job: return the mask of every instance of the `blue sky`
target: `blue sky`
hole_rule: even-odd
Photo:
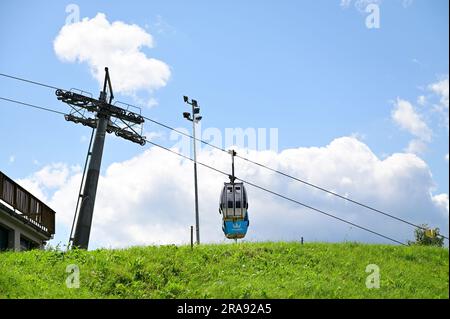
[[[380,29],[368,29],[365,24],[367,13],[359,11],[353,3],[344,8],[338,0],[314,1],[76,1],[82,18],[92,19],[99,13],[104,13],[109,22],[118,21],[139,26],[154,37],[154,47],[141,49],[146,55],[165,62],[170,68],[170,77],[165,85],[151,93],[158,105],[143,108],[144,114],[176,127],[189,127],[180,114],[187,109],[182,100],[184,94],[197,99],[202,107],[203,127],[230,128],[279,128],[279,151],[301,147],[322,147],[342,136],[358,136],[381,160],[394,153],[403,152],[414,136],[395,123],[391,114],[398,98],[409,101],[432,132],[432,137],[424,151],[417,154],[429,167],[435,184],[434,193],[448,193],[448,129],[431,106],[439,103],[439,97],[429,90],[428,86],[448,77],[448,9],[448,0],[380,1]],[[0,72],[19,76],[64,88],[81,88],[98,95],[99,88],[86,63],[66,63],[57,57],[52,43],[65,23],[67,1],[2,1],[0,5]],[[64,121],[61,116],[20,107],[0,101],[0,131],[3,136],[0,149],[0,169],[13,178],[25,178],[51,163],[82,165],[87,146],[82,136],[90,135],[87,128]],[[67,111],[66,106],[57,101],[53,91],[0,77],[0,96]],[[110,138],[106,142],[103,169],[116,162],[122,162],[142,153],[144,148],[122,140]],[[117,94],[117,100],[136,104],[136,100],[126,94]],[[419,106],[417,100],[420,95],[427,96],[428,106]],[[164,145],[174,144],[165,137],[157,140]],[[145,131],[162,131],[148,123]],[[110,69],[113,86],[118,76]],[[138,96],[148,97],[148,93],[138,92]]]

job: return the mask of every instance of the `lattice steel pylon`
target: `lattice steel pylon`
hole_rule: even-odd
[[[104,84],[99,99],[95,99],[80,92],[61,90],[56,90],[57,99],[69,105],[73,109],[70,114],[65,116],[66,120],[81,124],[95,129],[95,135],[92,147],[90,160],[82,195],[82,198],[75,229],[74,237],[70,239],[72,246],[82,249],[88,249],[90,235],[95,201],[106,133],[113,133],[117,136],[139,144],[143,146],[146,142],[146,138],[142,134],[142,126],[144,122],[144,118],[139,114],[115,105],[111,104],[114,97],[108,69],[106,66]],[[95,117],[85,117],[86,112],[95,114]]]

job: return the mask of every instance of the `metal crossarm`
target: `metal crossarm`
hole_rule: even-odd
[[[65,116],[66,121],[71,121],[77,124],[81,124],[85,126],[88,126],[95,129],[97,126],[97,122],[95,119],[89,118],[84,118],[75,116],[71,114]]]
[[[83,108],[90,112],[95,113],[101,112],[108,116],[115,117],[122,120],[130,122],[134,124],[143,124],[145,121],[141,115],[110,104],[87,96],[70,91],[66,91],[58,89],[56,92],[57,99],[72,106],[79,107]]]

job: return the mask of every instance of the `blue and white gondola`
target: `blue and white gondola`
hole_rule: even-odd
[[[220,199],[219,213],[222,214],[222,221],[223,219],[222,229],[225,235],[229,239],[241,239],[245,237],[249,226],[248,205],[247,193],[243,183],[224,183]]]

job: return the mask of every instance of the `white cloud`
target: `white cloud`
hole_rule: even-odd
[[[47,188],[57,188],[63,186],[66,182],[69,175],[69,168],[65,165],[61,163],[52,164],[47,166],[43,168],[35,174],[35,181],[41,184]]]
[[[354,138],[360,141],[364,141],[366,139],[366,135],[363,133],[355,132],[351,134],[350,137]]]
[[[448,109],[449,107],[449,81],[448,76],[444,79],[438,82],[429,85],[429,89],[439,96],[441,97],[440,101],[442,106]]]
[[[442,212],[444,213],[447,218],[448,218],[449,214],[449,198],[448,194],[441,194],[437,195],[434,195],[432,199],[436,206],[440,207]]]
[[[417,99],[417,103],[422,106],[425,106],[427,102],[427,100],[426,96],[422,95],[420,95]]]
[[[165,34],[163,35],[172,34],[176,34],[176,29],[165,20],[161,15],[157,15],[155,21],[153,25],[153,29],[159,34]]]
[[[133,99],[139,106],[143,106],[149,108],[151,108],[158,105],[158,100],[153,97],[140,98],[137,94],[130,94],[130,95]]]
[[[398,124],[400,128],[407,131],[417,138],[411,140],[405,150],[406,152],[416,154],[424,153],[427,149],[427,144],[431,142],[433,131],[425,122],[419,112],[426,115],[430,118],[434,118],[430,115],[438,115],[438,118],[448,130],[449,124],[449,102],[448,75],[447,77],[435,83],[428,85],[427,88],[431,93],[427,95],[419,95],[416,102],[423,107],[417,111],[412,104],[408,101],[398,98],[394,104],[394,108],[391,113],[393,120]],[[433,129],[439,130],[434,124]]]
[[[421,154],[425,152],[427,148],[427,144],[421,140],[419,139],[414,139],[410,141],[406,149],[405,150],[406,152],[416,154]]]
[[[165,138],[166,136],[166,134],[164,132],[160,131],[144,131],[143,137],[144,135],[148,141],[153,141],[158,139]]]
[[[424,141],[431,141],[432,131],[422,119],[420,115],[415,111],[411,103],[405,100],[398,98],[394,104],[394,108],[391,115],[394,120],[401,128],[405,130]]]
[[[23,187],[42,200],[49,198],[52,192],[66,186],[69,178],[72,174],[78,173],[81,169],[79,166],[74,166],[70,167],[63,163],[53,163],[43,167],[43,168],[36,172],[31,176],[27,178],[18,180],[18,183]]]
[[[110,165],[100,179],[91,239],[92,247],[120,247],[140,244],[185,243],[189,242],[189,226],[194,224],[192,163],[181,159],[163,150],[152,147],[132,159]],[[446,229],[449,222],[443,204],[443,195],[432,197],[433,181],[427,164],[413,154],[393,154],[381,161],[367,145],[351,137],[337,138],[325,147],[317,147],[290,149],[278,153],[270,151],[250,151],[247,156],[260,162],[366,203],[417,223],[426,223]],[[250,228],[246,240],[297,240],[302,236],[307,240],[340,241],[344,239],[379,242],[383,240],[281,199],[248,186],[250,205]],[[267,171],[243,161],[236,160],[236,175],[316,207],[402,240],[411,239],[413,230],[406,226]],[[27,179],[42,189],[42,193],[46,193],[45,186],[60,185],[48,201],[50,206],[57,211],[57,235],[55,241],[66,241],[73,216],[81,173],[66,166],[65,170],[60,167],[44,169]],[[202,242],[225,242],[221,227],[221,218],[218,212],[218,198],[223,182],[228,178],[199,166],[200,222]],[[220,151],[203,149],[198,160],[228,172],[230,168],[229,157]],[[45,183],[41,182],[51,171],[55,174],[48,179],[55,182]]]
[[[15,162],[15,157],[16,156],[12,155],[11,156],[10,155],[8,160],[10,164],[11,164]]]
[[[135,24],[127,24],[121,21],[109,22],[104,13],[98,13],[93,19],[83,18],[81,21],[63,26],[54,41],[54,51],[60,60],[70,62],[87,63],[94,78],[101,84],[103,83],[105,65],[110,68],[114,91],[126,94],[131,96],[142,90],[150,93],[166,85],[170,77],[171,73],[169,66],[163,61],[146,56],[142,49],[154,47],[153,36]]]
[[[352,0],[341,0],[340,2],[340,6],[346,8],[348,8],[351,4]]]
[[[428,89],[436,95],[439,99],[439,103],[435,105],[435,109],[441,117],[442,122],[447,129],[449,129],[449,81],[448,74],[445,78],[435,83],[428,85]]]

